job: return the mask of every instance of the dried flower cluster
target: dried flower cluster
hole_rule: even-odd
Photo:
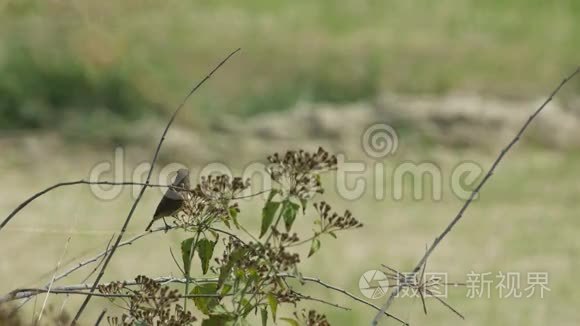
[[[346,210],[343,215],[331,211],[331,206],[323,200],[322,202],[318,203],[314,203],[313,205],[319,214],[320,218],[321,229],[325,232],[333,232],[341,230],[345,230],[355,228],[359,228],[364,225],[356,219],[349,210]]]
[[[236,201],[242,192],[249,188],[250,182],[241,178],[232,178],[226,175],[213,175],[202,178],[200,183],[192,189],[180,192],[186,200],[175,220],[176,226],[193,233],[181,242],[181,261],[173,256],[185,279],[190,281],[192,266],[200,266],[204,276],[210,271],[218,276],[216,282],[196,283],[192,280],[193,289],[186,283],[184,294],[199,295],[192,299],[196,309],[204,315],[204,324],[219,325],[235,320],[245,320],[252,311],[262,310],[262,319],[267,308],[274,316],[278,303],[295,304],[306,297],[288,285],[286,278],[290,276],[302,281],[299,266],[301,259],[300,254],[291,249],[310,242],[309,257],[319,250],[321,242],[320,235],[327,234],[337,237],[333,232],[361,227],[361,223],[348,211],[341,215],[331,212],[331,206],[325,202],[315,203],[314,207],[318,214],[313,222],[320,228],[313,236],[303,240],[292,228],[300,212],[305,215],[308,204],[315,194],[324,192],[320,180],[320,173],[337,168],[337,158],[320,148],[316,152],[288,151],[282,156],[275,154],[267,158],[271,164],[268,169],[271,176],[280,186],[272,188],[263,209],[259,237],[253,235],[236,219],[240,210]],[[190,312],[187,299],[178,295],[178,290],[172,290],[140,275],[137,279],[138,287],[131,289],[124,283],[114,283],[98,288],[103,293],[125,293],[128,312],[122,316],[107,319],[114,325],[126,325],[140,323],[151,325],[185,325],[196,320]],[[329,325],[325,316],[312,311],[295,313],[296,321],[304,325]],[[219,229],[225,225],[231,229],[231,222],[253,240],[244,242],[238,235]],[[222,234],[227,234],[220,249],[221,253],[213,252]],[[200,258],[200,265],[195,264],[194,257]],[[181,297],[184,301],[182,305],[177,304]]]
[[[290,247],[294,245],[300,241],[300,239],[297,234],[295,232],[291,234],[286,232],[281,232],[277,230],[278,229],[272,227],[271,231],[273,235],[273,239],[276,239],[276,241],[280,247]]]
[[[181,212],[177,217],[175,223],[177,226],[186,227],[196,225],[205,220],[218,219],[229,225],[231,219],[237,224],[236,217],[240,210],[237,203],[234,202],[237,196],[245,190],[249,188],[250,184],[249,179],[244,180],[238,177],[231,178],[227,175],[223,175],[213,176],[211,175],[206,177],[204,176],[199,184],[189,192]]]
[[[231,178],[227,175],[223,175],[211,176],[202,176],[200,184],[197,186],[196,191],[202,192],[207,198],[213,201],[230,201],[246,189],[250,187],[250,180],[248,179],[244,180],[240,177]]]
[[[292,271],[296,265],[300,262],[300,258],[298,254],[288,252],[284,246],[273,246],[269,243],[264,244],[253,242],[245,244],[234,238],[230,238],[230,240],[227,244],[222,257],[215,259],[218,265],[224,266],[229,265],[234,270],[251,271],[256,271],[259,277],[263,279],[269,278],[268,273],[273,271],[276,273]],[[240,253],[244,253],[241,258]]]
[[[317,193],[323,193],[323,189],[320,182],[319,173],[337,168],[337,160],[336,156],[330,154],[320,147],[317,152],[313,153],[306,152],[302,150],[296,151],[288,151],[283,157],[276,153],[268,157],[268,161],[271,163],[268,170],[272,179],[287,188],[290,194],[302,199],[310,199]]]
[[[279,303],[288,303],[296,305],[301,299],[303,296],[300,294],[296,292],[291,289],[282,289],[276,292],[272,292],[277,299]]]
[[[304,309],[299,313],[295,312],[294,315],[301,325],[310,326],[330,326],[330,324],[326,318],[326,316],[318,313],[314,310],[309,310],[307,313]]]
[[[124,314],[120,317],[114,317],[108,316],[107,319],[110,325],[133,325],[138,324],[175,326],[188,325],[197,320],[189,311],[184,311],[183,307],[177,303],[180,297],[177,289],[171,290],[168,286],[163,286],[151,279],[141,275],[134,280],[139,284],[137,289],[129,289],[124,283],[118,282],[114,282],[98,288],[101,293],[108,294],[127,294],[129,299],[127,303],[128,313]]]

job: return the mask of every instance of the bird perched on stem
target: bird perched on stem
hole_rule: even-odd
[[[145,230],[145,231],[149,231],[153,223],[158,219],[162,218],[168,230],[169,226],[165,220],[165,217],[175,214],[183,205],[186,198],[187,192],[182,189],[190,190],[189,169],[179,169],[171,187],[169,187],[157,207],[152,220]]]

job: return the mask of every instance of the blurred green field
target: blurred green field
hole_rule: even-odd
[[[183,115],[181,123],[201,129],[208,120],[225,112],[242,115],[290,109],[297,101],[330,102],[372,101],[382,93],[437,94],[460,91],[515,98],[535,96],[576,66],[580,47],[580,3],[574,0],[544,1],[535,0],[483,1],[448,0],[435,2],[421,0],[401,1],[310,1],[274,2],[258,0],[242,1],[150,1],[134,0],[112,3],[81,1],[4,1],[0,5],[0,129],[61,127],[71,135],[80,135],[90,140],[113,141],[130,139],[131,135],[118,125],[154,118],[154,113],[171,109],[194,81],[231,50],[240,47],[244,50],[192,102],[193,111]],[[580,81],[573,86],[578,94]]]
[[[368,160],[360,148],[360,130],[371,122],[387,122],[399,131],[400,147],[397,156],[386,159],[386,180],[394,167],[403,162],[431,162],[440,167],[447,185],[452,169],[467,159],[487,168],[507,140],[535,107],[535,99],[543,96],[580,63],[580,2],[575,0],[407,1],[352,0],[334,1],[175,1],[128,0],[123,2],[0,0],[0,172],[0,183],[4,188],[0,197],[0,219],[8,215],[24,198],[57,182],[83,178],[99,162],[110,161],[116,144],[124,145],[127,170],[151,158],[153,147],[168,115],[192,85],[232,49],[243,48],[183,109],[162,150],[160,164],[179,162],[195,168],[218,161],[238,169],[272,151],[324,145],[328,150],[346,153],[351,160]],[[573,281],[580,266],[579,231],[580,161],[578,141],[580,78],[575,79],[558,95],[558,103],[542,114],[491,179],[478,200],[429,261],[430,270],[448,272],[450,280],[462,282],[469,272],[549,272],[549,291],[544,299],[466,299],[466,289],[451,289],[449,302],[468,318],[463,322],[434,300],[428,300],[428,316],[423,315],[420,300],[400,299],[391,312],[414,325],[577,325],[580,286]],[[326,239],[318,256],[305,262],[303,271],[359,295],[359,276],[383,263],[404,271],[410,269],[463,203],[444,188],[442,201],[410,199],[392,201],[392,189],[387,182],[386,200],[376,201],[370,191],[356,201],[342,200],[329,176],[325,198],[338,209],[348,208],[366,224],[363,229],[342,234],[339,240]],[[117,232],[132,203],[127,190],[116,201],[98,201],[85,186],[51,191],[26,208],[0,234],[0,294],[18,287],[39,286],[47,283],[69,237],[71,241],[64,260],[71,267],[77,257],[91,257],[105,247],[112,234]],[[169,254],[169,247],[176,248],[185,235],[174,233],[153,235],[118,251],[104,279],[130,279],[145,271],[149,276],[179,274]],[[339,294],[311,284],[305,287],[305,292],[352,308],[351,313],[310,302],[301,306],[314,307],[326,313],[333,325],[365,325],[374,317],[374,311]],[[146,226],[160,193],[148,190],[126,236],[138,233]],[[106,301],[94,298],[84,322],[91,325],[103,307],[120,312]],[[247,203],[243,217],[259,228],[259,201]],[[40,308],[43,296],[22,310],[27,321]],[[73,297],[64,306],[73,313],[81,302]],[[90,268],[61,283],[76,283],[86,275]],[[65,297],[51,296],[50,302],[58,306]],[[309,231],[309,221],[299,225]],[[396,325],[385,319],[381,325]]]

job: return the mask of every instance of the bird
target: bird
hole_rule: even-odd
[[[153,215],[152,220],[145,230],[145,231],[149,231],[154,222],[162,217],[167,229],[170,229],[164,218],[167,216],[171,216],[181,208],[185,200],[185,195],[186,195],[182,189],[176,189],[169,187],[159,203]],[[184,168],[177,170],[177,174],[171,186],[190,190],[189,170]]]

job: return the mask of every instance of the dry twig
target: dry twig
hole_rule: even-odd
[[[343,289],[323,281],[318,278],[313,277],[303,276],[301,279],[306,282],[315,283],[332,290],[341,293],[358,302],[373,308],[378,311],[381,308],[367,301],[366,301]],[[40,294],[48,292],[46,288],[24,288],[17,289],[4,296],[0,297],[0,303],[34,297]],[[50,292],[55,294],[84,295],[90,295],[91,284],[78,284],[74,285],[55,287]],[[170,283],[177,283],[184,284],[188,281],[184,278],[166,277],[161,277],[153,278],[154,281],[163,285]],[[306,295],[300,294],[303,299],[315,301],[330,305],[342,309],[350,309],[340,305]],[[218,277],[211,278],[194,278],[195,283],[214,283],[218,282]],[[124,295],[114,295],[98,293],[93,293],[93,295],[101,297],[124,297]],[[135,279],[121,282],[127,286],[137,285],[139,284]],[[394,319],[404,325],[409,325],[406,322],[386,312],[385,315]],[[281,273],[277,275],[284,278],[296,278],[296,276],[285,273]],[[206,296],[218,296],[214,294],[203,295]],[[106,286],[112,283],[102,284]]]

